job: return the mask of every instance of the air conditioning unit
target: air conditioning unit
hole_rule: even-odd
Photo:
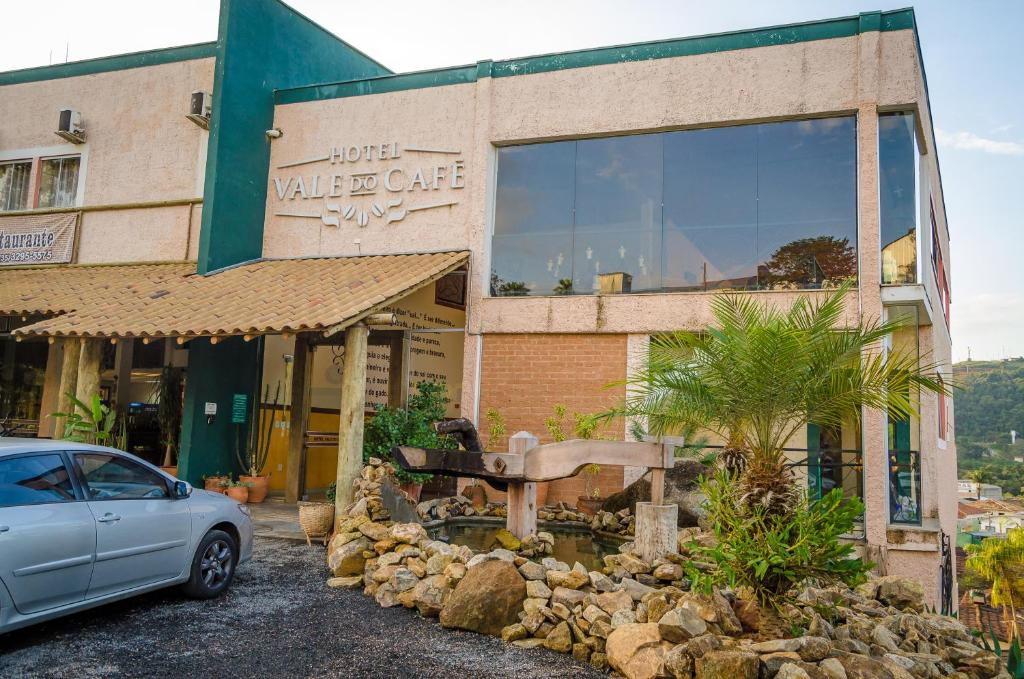
[[[196,91],[191,94],[190,103],[190,110],[186,117],[191,121],[204,129],[209,129],[209,122],[212,109],[212,97],[211,93],[204,91]]]
[[[81,121],[81,114],[77,111],[70,109],[64,109],[59,112],[58,128],[56,134],[67,141],[77,144],[85,143],[85,131]]]

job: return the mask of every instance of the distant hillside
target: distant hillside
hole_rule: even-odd
[[[962,440],[978,444],[1010,444],[1010,430],[1018,431],[1018,441],[1024,433],[1024,357],[998,361],[973,361],[954,364],[954,381],[959,388],[954,392],[955,406],[955,424],[958,443]]]

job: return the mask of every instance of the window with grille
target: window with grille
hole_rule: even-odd
[[[74,206],[77,193],[80,158],[76,155],[56,158],[41,159],[38,207],[43,208],[65,207]]]
[[[0,162],[0,211],[8,211],[29,209],[29,190],[32,161]]]

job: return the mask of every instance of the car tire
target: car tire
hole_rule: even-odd
[[[194,555],[190,571],[190,578],[182,587],[183,592],[189,597],[201,599],[210,599],[218,596],[228,589],[232,581],[238,560],[238,549],[235,540],[226,532],[219,530],[211,530],[204,537]]]

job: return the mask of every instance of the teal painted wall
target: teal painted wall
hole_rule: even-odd
[[[240,471],[236,458],[235,446],[240,426],[231,423],[232,396],[236,393],[249,394],[250,403],[261,377],[261,341],[245,342],[241,337],[233,337],[212,345],[205,337],[190,342],[188,368],[178,471],[180,478],[201,486],[203,476],[230,472],[236,474]],[[212,423],[208,423],[204,411],[206,402],[217,403],[218,412]]]
[[[273,126],[274,90],[313,83],[369,77],[391,73],[388,69],[277,0],[221,0],[216,66],[198,267],[200,274],[261,257],[270,146],[265,131]]]
[[[213,106],[211,118],[198,269],[203,274],[262,256],[263,226],[271,144],[264,132],[273,126],[274,89],[319,82],[368,77],[390,73],[389,70],[277,0],[222,0],[217,43]],[[190,347],[178,472],[187,481],[198,484],[202,476],[222,472],[239,472],[234,449],[238,426],[230,423],[231,396],[236,393],[245,393],[252,404],[258,396],[260,379],[259,342],[246,343],[237,338],[211,345],[207,339],[194,340]],[[207,423],[203,404],[216,401],[219,412],[212,425]]]

